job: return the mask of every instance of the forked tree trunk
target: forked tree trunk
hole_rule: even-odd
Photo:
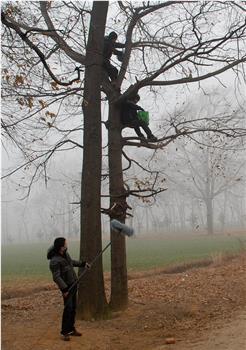
[[[123,180],[122,159],[122,146],[121,129],[119,109],[116,105],[110,103],[109,108],[109,161],[110,197],[110,204],[111,208],[114,203],[124,204],[126,199]],[[120,310],[126,308],[128,303],[127,269],[126,262],[126,252],[125,237],[112,231],[111,234],[111,240],[112,244],[111,253],[111,296],[110,305],[113,310]],[[122,217],[118,218],[121,222],[125,222],[125,214],[123,211]]]
[[[84,93],[83,107],[84,121],[84,144],[81,195],[81,243],[80,252],[81,258],[89,262],[102,250],[101,228],[101,202],[100,198],[101,192],[101,160],[102,156],[101,145],[101,106],[100,91],[102,67],[102,60],[103,40],[108,7],[108,2],[95,1],[93,5],[91,16],[90,30],[89,35],[86,53],[86,61]],[[79,286],[78,314],[81,319],[101,318],[104,317],[107,310],[107,304],[105,294],[103,274],[102,258],[101,256],[89,272],[85,274]]]

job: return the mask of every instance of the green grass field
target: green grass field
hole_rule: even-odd
[[[178,236],[160,239],[149,239],[139,238],[127,239],[127,259],[129,271],[137,271],[146,270],[154,268],[161,268],[169,266],[173,264],[188,262],[195,260],[200,260],[213,257],[221,253],[236,253],[246,248],[246,236],[231,236],[227,235],[203,236],[184,236]],[[49,243],[36,243],[32,244],[7,245],[2,247],[2,280],[8,280],[18,278],[36,278],[49,279],[51,278],[46,255]],[[79,256],[79,243],[72,240],[69,244],[69,251],[71,256],[76,260]],[[104,268],[106,272],[110,269],[110,249],[104,253]],[[105,240],[104,245],[108,244]]]

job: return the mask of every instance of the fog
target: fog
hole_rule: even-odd
[[[208,207],[212,205],[212,219],[214,233],[224,232],[228,233],[246,228],[245,153],[245,140],[239,140],[226,145],[224,139],[217,146],[217,152],[210,153],[214,146],[200,136],[193,140],[178,139],[160,150],[154,151],[149,149],[125,147],[128,156],[140,163],[142,167],[159,174],[157,186],[166,190],[154,196],[141,199],[134,197],[129,198],[132,216],[127,219],[128,223],[134,227],[137,235],[145,235],[149,237],[154,235],[185,234],[189,233],[204,234],[208,233]],[[41,176],[33,180],[31,171],[22,169],[3,179],[1,189],[1,230],[2,244],[52,240],[57,236],[63,236],[79,240],[80,228],[80,186],[83,154],[81,149],[74,149],[55,153],[50,160],[46,169],[47,177]],[[245,84],[243,77],[237,78],[232,70],[198,83],[161,87],[154,90],[144,88],[140,90],[140,105],[150,112],[150,127],[156,137],[163,137],[168,131],[172,117],[191,120],[219,115],[233,115],[234,111],[240,111],[238,117],[241,127],[246,127],[245,113],[246,109]],[[13,171],[25,162],[21,151],[10,141],[2,138],[2,177]],[[153,176],[135,164],[125,175],[125,182],[133,188],[136,177],[144,183],[153,180]],[[106,32],[116,30],[119,35],[119,41],[124,41],[122,23],[115,20],[115,4],[111,3]],[[62,109],[63,127],[72,128],[71,119],[65,119],[77,108],[73,106],[70,110]],[[122,85],[122,93],[135,81],[135,74],[128,74]],[[109,234],[109,218],[102,214],[102,224],[104,237]],[[102,102],[102,120],[107,121],[107,102]],[[224,22],[222,17],[213,27],[213,31],[221,31]],[[103,146],[107,146],[107,130],[102,124]],[[102,182],[102,194],[108,194],[108,178]],[[123,136],[134,136],[134,130],[123,129]],[[77,133],[74,139],[82,144],[83,131]],[[107,173],[107,158],[104,156],[102,173]],[[205,186],[212,181],[213,192],[206,191]],[[108,199],[102,197],[102,207],[108,208]],[[78,111],[81,115],[74,123],[82,121],[82,108],[78,105]],[[54,142],[56,135],[49,129],[50,141]],[[53,105],[49,111],[53,112],[59,106]],[[211,167],[218,170],[211,176]],[[153,22],[152,26],[157,26],[157,22]]]
[[[1,235],[3,244],[38,241],[50,241],[59,236],[64,236],[73,239],[79,239],[80,214],[79,210],[80,192],[80,181],[82,166],[82,151],[77,149],[56,154],[52,159],[47,170],[49,178],[47,184],[44,178],[40,178],[31,185],[28,197],[26,197],[30,179],[27,172],[20,171],[2,180]],[[152,198],[147,198],[143,200],[133,197],[128,201],[132,208],[131,213],[133,217],[128,217],[127,222],[134,227],[137,235],[146,235],[150,237],[155,235],[184,234],[190,233],[203,234],[208,233],[207,207],[198,190],[196,176],[204,177],[200,162],[201,158],[199,143],[182,140],[178,140],[157,152],[140,148],[134,149],[126,148],[127,153],[143,165],[161,173],[163,181],[162,186],[167,189]],[[189,118],[209,117],[212,109],[214,113],[220,113],[223,108],[231,111],[240,107],[245,113],[245,98],[243,92],[246,85],[241,85],[235,89],[230,86],[231,76],[228,72],[220,78],[227,87],[217,87],[218,96],[214,95],[215,84],[211,81],[202,84],[202,91],[196,83],[187,87],[170,87],[153,100],[147,90],[141,91],[141,104],[152,114],[150,126],[157,137],[162,135],[169,117],[181,113]],[[214,233],[229,233],[245,229],[246,223],[245,209],[246,205],[245,180],[245,143],[241,140],[237,145],[233,144],[224,157],[223,176],[219,173],[215,177],[219,187],[224,182],[221,192],[214,197],[212,202]],[[13,169],[23,161],[21,154],[12,144],[6,143],[2,147],[2,174],[4,175],[9,169]],[[146,179],[146,174],[134,165],[125,176],[128,183],[132,183],[131,178],[136,177]],[[102,224],[104,236],[109,234],[109,218],[102,214]],[[102,109],[102,119],[107,121],[107,107],[103,104]],[[107,144],[107,133],[103,124],[103,145]],[[102,185],[102,193],[107,194],[107,179]],[[133,131],[125,128],[122,135],[134,135]],[[108,200],[103,198],[101,207],[108,208]],[[103,173],[107,170],[107,159],[103,159]],[[209,104],[211,97],[219,102],[215,105]],[[191,172],[190,161],[193,168],[199,170],[196,174]],[[188,151],[190,159],[184,158]],[[206,146],[202,153],[206,155]],[[78,137],[82,139],[82,132]]]

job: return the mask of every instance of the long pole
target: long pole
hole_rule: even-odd
[[[97,260],[108,248],[111,244],[111,240],[104,248],[104,249],[97,254],[90,264],[92,267],[94,264]],[[80,275],[78,279],[79,280],[77,280],[69,287],[68,292],[70,292],[74,286],[75,286],[79,283],[82,278],[86,273],[88,270],[86,267]]]

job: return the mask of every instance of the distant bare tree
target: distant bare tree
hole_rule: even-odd
[[[214,234],[214,202],[215,198],[233,188],[237,187],[241,183],[246,181],[244,175],[246,162],[243,156],[242,145],[239,140],[231,140],[224,136],[208,133],[203,133],[199,139],[199,143],[187,144],[178,143],[179,147],[179,155],[173,159],[173,163],[167,171],[169,174],[168,178],[177,186],[177,190],[182,193],[186,193],[190,198],[195,198],[204,203],[206,210],[207,234]]]

